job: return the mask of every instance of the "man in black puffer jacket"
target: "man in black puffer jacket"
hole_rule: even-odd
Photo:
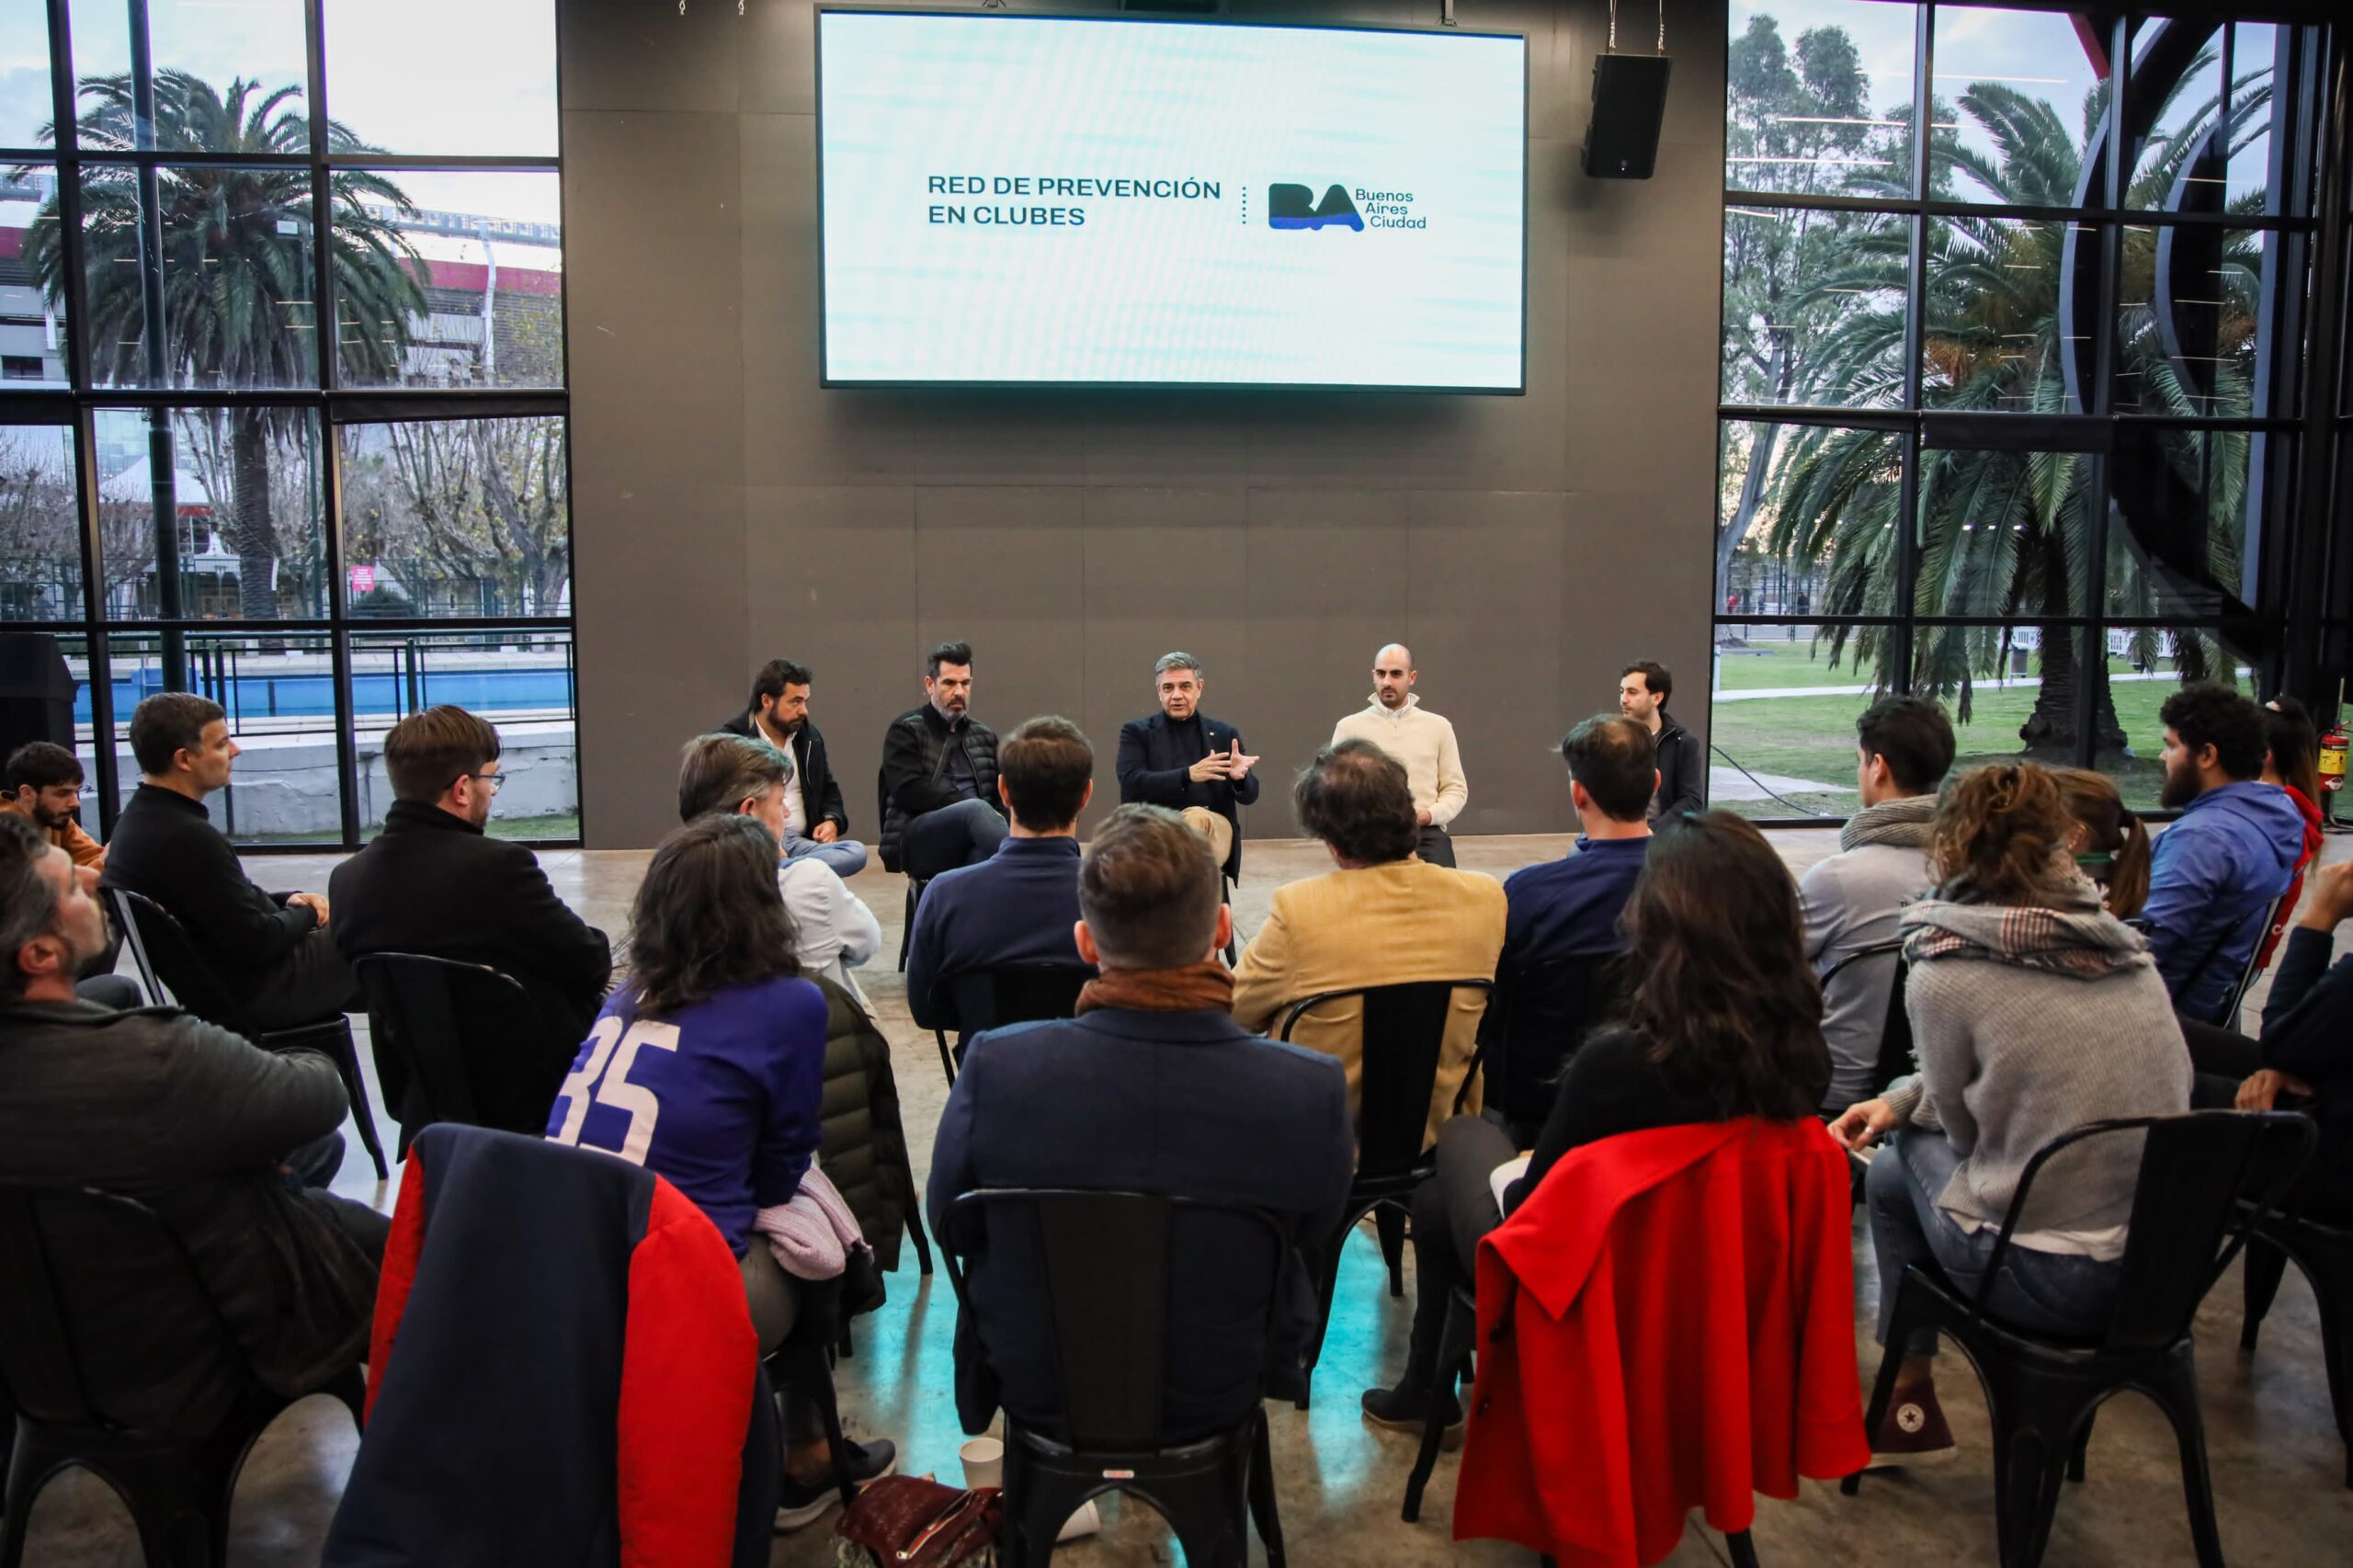
[[[879,848],[885,867],[921,880],[990,858],[1009,833],[997,785],[996,733],[967,714],[972,686],[972,650],[966,642],[946,642],[932,650],[926,658],[926,704],[895,719],[886,733],[881,774],[883,826]]]

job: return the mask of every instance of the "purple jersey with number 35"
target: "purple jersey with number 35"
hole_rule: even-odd
[[[815,983],[795,977],[736,985],[661,1019],[636,1017],[627,989],[607,1000],[551,1110],[547,1139],[616,1154],[667,1178],[707,1214],[739,1257],[745,1255],[756,1210],[790,1200],[819,1144],[827,1004]]]

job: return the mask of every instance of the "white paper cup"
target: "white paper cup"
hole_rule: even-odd
[[[959,1449],[967,1489],[1002,1486],[1003,1482],[1004,1446],[1001,1440],[990,1436],[968,1439]]]
[[[1101,1528],[1100,1517],[1095,1501],[1090,1499],[1080,1506],[1065,1523],[1057,1536],[1057,1542],[1066,1542],[1097,1533]]]

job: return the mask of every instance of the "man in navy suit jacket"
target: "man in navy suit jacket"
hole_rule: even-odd
[[[1237,729],[1199,713],[1199,700],[1205,683],[1199,665],[1189,653],[1172,652],[1156,662],[1154,679],[1162,712],[1123,724],[1116,760],[1122,801],[1159,805],[1176,812],[1208,838],[1225,876],[1238,881],[1241,861],[1239,808],[1257,801],[1261,782],[1252,770],[1258,757],[1245,754]]]
[[[1252,1035],[1230,1019],[1232,975],[1214,959],[1232,931],[1211,852],[1200,835],[1165,809],[1123,805],[1098,833],[1081,864],[1078,949],[1103,972],[1082,993],[1076,1018],[1018,1025],[974,1036],[938,1129],[926,1202],[936,1234],[949,1238],[949,1210],[960,1195],[981,1189],[1024,1187],[1137,1192],[1254,1206],[1279,1216],[1290,1233],[1272,1336],[1262,1275],[1241,1266],[1249,1240],[1227,1216],[1180,1216],[1171,1282],[1163,1440],[1182,1442],[1230,1427],[1253,1407],[1263,1374],[1272,1394],[1295,1397],[1303,1388],[1299,1345],[1317,1309],[1302,1252],[1322,1247],[1339,1221],[1352,1177],[1354,1152],[1345,1075],[1335,1059]],[[971,1260],[967,1290],[990,1347],[983,1365],[973,1324],[960,1322],[956,1345],[958,1411],[967,1432],[984,1431],[1000,1403],[1014,1419],[1051,1429],[1061,1399],[1051,1308],[1010,1258],[1000,1270],[986,1253]]]

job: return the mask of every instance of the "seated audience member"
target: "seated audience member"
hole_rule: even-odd
[[[5,773],[6,797],[0,797],[0,810],[26,816],[55,846],[64,850],[75,866],[103,870],[107,851],[80,826],[77,812],[85,775],[74,753],[54,743],[35,741],[20,746],[7,757]]]
[[[138,1342],[139,1366],[153,1362],[155,1346],[175,1347],[171,1371],[112,1413],[142,1425],[200,1426],[221,1418],[253,1375],[281,1396],[303,1394],[365,1358],[388,1220],[369,1208],[295,1185],[286,1166],[324,1181],[338,1153],[347,1096],[334,1063],[310,1050],[273,1053],[174,1008],[118,1011],[75,998],[74,976],[106,939],[91,879],[20,816],[0,814],[0,1182],[65,1187],[93,1187],[136,1199],[155,1211],[180,1241],[218,1311],[187,1318],[184,1285],[167,1268],[114,1270],[111,1289],[87,1298],[73,1327],[95,1355]],[[74,1278],[120,1239],[112,1232],[79,1249],[61,1221],[49,1237],[60,1267]],[[223,1358],[214,1343],[223,1322],[241,1354]]]
[[[1439,1132],[1436,1175],[1417,1188],[1411,1202],[1416,1301],[1404,1373],[1394,1389],[1369,1389],[1361,1398],[1365,1417],[1380,1426],[1419,1430],[1438,1395],[1438,1345],[1452,1290],[1472,1285],[1478,1244],[1572,1150],[1625,1131],[1754,1116],[1794,1121],[1813,1118],[1833,1071],[1822,1037],[1820,994],[1806,972],[1795,891],[1781,858],[1755,827],[1725,812],[1698,814],[1651,845],[1625,912],[1633,987],[1626,1022],[1598,1030],[1570,1060],[1526,1172],[1505,1187],[1499,1207],[1491,1178],[1515,1156],[1509,1136],[1484,1118],[1455,1117]],[[1450,1428],[1462,1418],[1449,1389],[1438,1412]]]
[[[2163,704],[2165,778],[2159,803],[2183,814],[2155,840],[2149,896],[2142,915],[2148,949],[2183,1017],[2229,1025],[2220,1015],[2267,929],[2268,912],[2288,887],[2302,851],[2303,820],[2283,791],[2258,781],[2267,748],[2262,711],[2252,701],[2222,686],[2200,683],[2184,687]]]
[[[2319,1145],[2285,1201],[2288,1207],[2330,1224],[2353,1227],[2353,955],[2331,966],[2335,930],[2353,916],[2353,863],[2340,863],[2313,875],[2311,897],[2289,937],[2264,1008],[2260,1039],[2255,1042],[2192,1024],[2185,1024],[2200,1072],[2197,1094],[2200,1106],[2256,1110],[2302,1108],[2318,1122]],[[2225,1078],[2215,1093],[2209,1054],[2229,1061],[2245,1079]],[[2230,1049],[2217,1052],[2203,1037],[2222,1037]]]
[[[2133,921],[2147,902],[2153,849],[2146,825],[2124,803],[2114,779],[2090,769],[2065,767],[2051,769],[2063,795],[2071,823],[2068,843],[2079,869],[2102,891],[2104,907],[2120,920]]]
[[[2268,969],[2279,944],[2293,918],[2308,870],[2325,840],[2318,767],[2318,733],[2303,704],[2290,695],[2273,699],[2263,710],[2268,751],[2260,779],[2266,784],[2282,790],[2303,821],[2302,850],[2258,955],[2257,970]]]
[[[54,846],[65,851],[77,869],[90,871],[94,881],[106,864],[106,850],[82,829],[76,816],[85,774],[75,754],[53,743],[35,741],[18,747],[7,759],[0,810],[24,817]],[[98,953],[89,960],[76,988],[81,998],[120,1010],[142,1006],[146,999],[136,979],[115,974],[121,937],[112,933]]]
[[[1116,766],[1122,803],[1150,803],[1176,810],[1209,838],[1225,877],[1238,881],[1241,862],[1239,809],[1258,800],[1261,780],[1252,770],[1259,758],[1245,753],[1238,729],[1199,712],[1206,676],[1190,653],[1171,652],[1155,663],[1154,682],[1161,712],[1124,723],[1120,732]]]
[[[1080,864],[1078,950],[1102,971],[1081,996],[1075,1019],[1018,1024],[976,1035],[938,1123],[926,1198],[935,1235],[950,1237],[950,1206],[965,1192],[999,1187],[1085,1188],[1209,1199],[1262,1208],[1290,1222],[1291,1242],[1273,1335],[1266,1335],[1267,1304],[1234,1276],[1235,1249],[1204,1228],[1174,1262],[1162,1436],[1172,1443],[1205,1437],[1242,1418],[1260,1366],[1279,1398],[1302,1392],[1299,1347],[1315,1315],[1315,1290],[1299,1252],[1320,1246],[1339,1220],[1352,1176],[1353,1141],[1342,1074],[1329,1059],[1248,1034],[1227,1015],[1233,980],[1216,957],[1229,940],[1231,920],[1209,844],[1171,811],[1127,804],[1100,828]],[[985,1255],[970,1261],[969,1298],[987,1334],[990,1366],[980,1365],[972,1324],[960,1324],[956,1344],[958,1410],[966,1432],[984,1431],[999,1404],[1016,1419],[1042,1425],[1061,1405],[1052,1315],[1042,1300],[996,1277]]]
[[[910,936],[906,979],[909,1007],[918,1027],[952,1030],[961,1027],[952,1001],[939,990],[939,982],[957,973],[1010,964],[1081,963],[1073,934],[1078,916],[1078,816],[1091,798],[1094,755],[1086,737],[1064,718],[1044,716],[1017,726],[1000,745],[997,790],[1011,816],[1011,834],[988,861],[943,872],[925,890]]]
[[[780,1345],[798,1315],[797,1289],[754,1223],[757,1211],[791,1201],[820,1144],[827,1004],[819,988],[803,978],[775,869],[781,850],[764,819],[738,814],[695,815],[657,847],[631,907],[626,982],[604,1006],[553,1105],[545,1131],[550,1142],[608,1152],[665,1176],[707,1214],[737,1257],[763,1356]],[[827,1443],[806,1400],[786,1396],[786,1476],[777,1526],[787,1529],[814,1520],[836,1500]],[[852,1446],[848,1467],[860,1483],[888,1472],[896,1458],[888,1440]]]
[[[1867,1195],[1881,1288],[1882,1342],[1906,1265],[1931,1261],[1964,1292],[1975,1292],[2026,1164],[2051,1142],[2089,1121],[2181,1113],[2189,1107],[2190,1066],[2165,986],[2141,936],[2101,907],[2098,890],[2075,869],[2065,800],[2049,771],[2032,765],[1989,765],[1962,777],[1949,793],[1934,824],[1930,854],[1938,891],[1904,913],[1908,1006],[1921,1072],[1843,1113],[1831,1131],[1854,1150],[1896,1133],[1870,1166]],[[1990,1292],[1991,1313],[2026,1332],[2091,1336],[2104,1330],[2113,1309],[2138,1172],[2137,1142],[2115,1137],[2069,1151],[2040,1176]],[[1871,1437],[1876,1458],[1899,1466],[1954,1446],[1932,1384],[1936,1335],[1907,1346],[1885,1425]]]
[[[354,976],[328,932],[329,899],[316,892],[266,893],[248,879],[228,840],[210,824],[203,799],[230,783],[234,758],[241,754],[219,705],[191,693],[160,693],[140,701],[130,725],[130,742],[142,777],[111,834],[102,884],[141,893],[175,916],[255,1031],[270,1031],[306,1025],[364,1006]]]
[[[1506,881],[1506,925],[1486,1023],[1491,1037],[1487,1077],[1508,1127],[1534,1131],[1548,1113],[1561,1067],[1616,995],[1620,976],[1595,977],[1592,984],[1573,984],[1565,976],[1586,960],[1609,958],[1626,950],[1620,920],[1654,836],[1647,813],[1658,779],[1649,736],[1636,722],[1606,714],[1578,723],[1561,743],[1574,809],[1584,831],[1567,857],[1521,869]]]
[[[1245,1029],[1272,1033],[1289,1005],[1325,991],[1424,981],[1493,979],[1508,915],[1503,888],[1492,878],[1425,863],[1415,855],[1419,828],[1404,767],[1370,741],[1346,740],[1325,748],[1298,777],[1292,795],[1301,828],[1324,844],[1338,869],[1276,890],[1267,920],[1241,956],[1234,978],[1233,1017]],[[1465,989],[1452,998],[1424,1146],[1453,1109],[1473,1056],[1485,997]],[[1297,1023],[1293,1041],[1340,1060],[1347,1072],[1352,1115],[1362,1085],[1362,1006],[1351,997],[1316,1008]],[[1475,1090],[1464,1108],[1480,1108]]]
[[[493,967],[521,983],[545,1028],[538,1039],[509,1039],[494,1056],[468,1063],[479,1124],[536,1135],[545,1125],[548,1107],[603,999],[612,966],[608,941],[558,897],[530,849],[484,834],[500,782],[500,737],[491,723],[458,707],[439,706],[404,718],[385,734],[382,757],[395,796],[380,835],[335,870],[330,881],[334,941],[348,960],[380,953],[411,953]],[[401,1111],[400,1089],[387,1085],[387,1099]],[[400,1119],[413,1123],[423,1114],[420,1105]]]
[[[1704,749],[1697,737],[1683,729],[1665,710],[1674,686],[1670,670],[1654,661],[1643,661],[1627,666],[1621,674],[1620,705],[1621,713],[1643,724],[1653,738],[1660,780],[1650,812],[1651,818],[1674,825],[1684,814],[1702,810],[1708,767]]]
[[[1833,1114],[1871,1094],[1897,969],[1897,954],[1847,960],[1865,949],[1895,941],[1901,907],[1927,892],[1932,882],[1926,853],[1938,789],[1952,764],[1957,744],[1942,706],[1923,697],[1897,696],[1879,699],[1858,719],[1858,785],[1864,808],[1841,828],[1839,852],[1811,867],[1798,884],[1807,958],[1818,977],[1840,970],[1824,990],[1823,1030],[1834,1068],[1824,1111]]]
[[[881,947],[879,922],[831,868],[813,857],[780,860],[776,878],[795,933],[795,949],[801,972],[829,979],[859,995],[847,970],[869,961]],[[761,740],[722,733],[700,737],[685,747],[679,780],[679,813],[683,824],[714,812],[756,817],[775,837],[783,820],[783,787],[793,767],[789,755]]]
[[[839,783],[831,773],[824,741],[808,716],[812,671],[791,660],[779,659],[765,665],[756,676],[748,710],[719,726],[719,732],[762,739],[792,756],[795,767],[785,791],[786,835],[784,844],[786,859],[810,855],[824,861],[846,880],[864,869],[869,858],[865,845],[848,837],[848,820]]]
[[[968,643],[947,642],[934,649],[926,657],[926,703],[893,720],[884,740],[881,782],[886,809],[880,848],[886,867],[921,881],[990,858],[1009,832],[996,789],[998,742],[995,733],[967,713],[973,685],[972,651]]]

